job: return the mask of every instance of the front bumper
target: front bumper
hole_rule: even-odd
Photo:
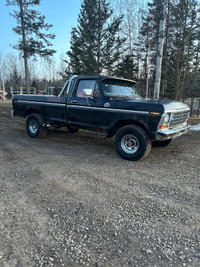
[[[191,127],[191,125],[187,125],[189,124],[176,128],[167,130],[157,130],[156,135],[156,140],[162,141],[170,139],[173,139],[178,137],[188,132],[188,131]]]

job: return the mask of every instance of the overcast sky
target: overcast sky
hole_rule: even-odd
[[[77,20],[81,5],[81,0],[41,0],[41,4],[39,8],[40,13],[46,16],[46,22],[54,26],[48,31],[56,34],[56,38],[52,41],[53,45],[53,49],[57,50],[58,57],[61,52],[65,52],[69,49],[70,43],[70,35],[72,27],[77,26]],[[6,0],[0,0],[0,52],[4,55],[11,52],[16,53],[16,50],[11,47],[10,44],[16,44],[18,37],[11,29],[16,26],[16,20],[8,14],[15,8],[12,6],[7,7],[5,4]]]

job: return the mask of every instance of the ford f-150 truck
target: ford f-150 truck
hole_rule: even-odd
[[[12,114],[26,118],[26,131],[30,137],[43,137],[46,133],[48,127],[67,127],[70,132],[74,133],[81,129],[105,132],[109,138],[114,136],[114,145],[117,152],[121,157],[130,160],[137,160],[145,157],[150,153],[152,143],[158,146],[166,146],[175,138],[187,132],[190,127],[188,121],[190,109],[186,104],[176,101],[160,100],[142,99],[135,88],[135,82],[127,79],[107,76],[79,76],[73,75],[65,84],[59,96],[41,95],[14,95],[12,100],[13,108]]]

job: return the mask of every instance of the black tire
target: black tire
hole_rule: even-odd
[[[78,128],[74,128],[70,126],[67,126],[68,131],[71,133],[75,133],[79,131],[79,129]]]
[[[169,145],[172,141],[172,139],[167,139],[169,140],[160,141],[156,140],[158,141],[153,141],[152,144],[152,146],[157,147],[165,147]]]
[[[129,160],[135,161],[147,157],[151,150],[151,142],[148,134],[142,127],[134,125],[127,125],[118,130],[118,131],[115,136],[114,145],[117,152],[122,158]]]
[[[41,115],[36,113],[33,113],[28,116],[26,120],[26,130],[29,136],[35,138],[41,138],[45,136],[47,132],[47,131],[46,127],[43,126],[44,122],[44,121]]]

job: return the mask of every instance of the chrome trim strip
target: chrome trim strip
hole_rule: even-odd
[[[69,108],[80,109],[98,110],[102,111],[113,112],[125,113],[140,114],[146,114],[150,115],[148,111],[140,111],[132,110],[118,109],[110,108],[94,107],[90,106],[72,105],[67,105]],[[31,101],[23,100],[17,100],[18,103],[30,104],[43,105],[57,106],[61,107],[61,106],[65,107],[66,105],[66,104],[61,103],[43,102],[41,100],[41,102],[30,100]]]
[[[73,105],[67,105],[67,107],[77,109],[82,109],[89,110],[87,109],[92,110],[97,110],[101,111],[104,109],[101,107],[97,107],[87,106]]]
[[[126,113],[139,114],[149,114],[149,112],[145,111],[140,111],[128,110],[120,109],[108,108],[96,107],[88,106],[72,105],[68,105],[68,107],[78,109],[94,109],[103,111],[112,112]]]
[[[67,105],[66,104],[60,103],[46,102],[41,102],[30,100],[31,101],[23,100],[17,100],[17,103],[31,104],[42,105],[58,106],[60,107],[63,106],[63,107]]]
[[[113,112],[125,113],[140,114],[146,114],[150,115],[149,112],[145,111],[141,111],[131,110],[118,109],[108,108],[103,108],[104,111]]]

